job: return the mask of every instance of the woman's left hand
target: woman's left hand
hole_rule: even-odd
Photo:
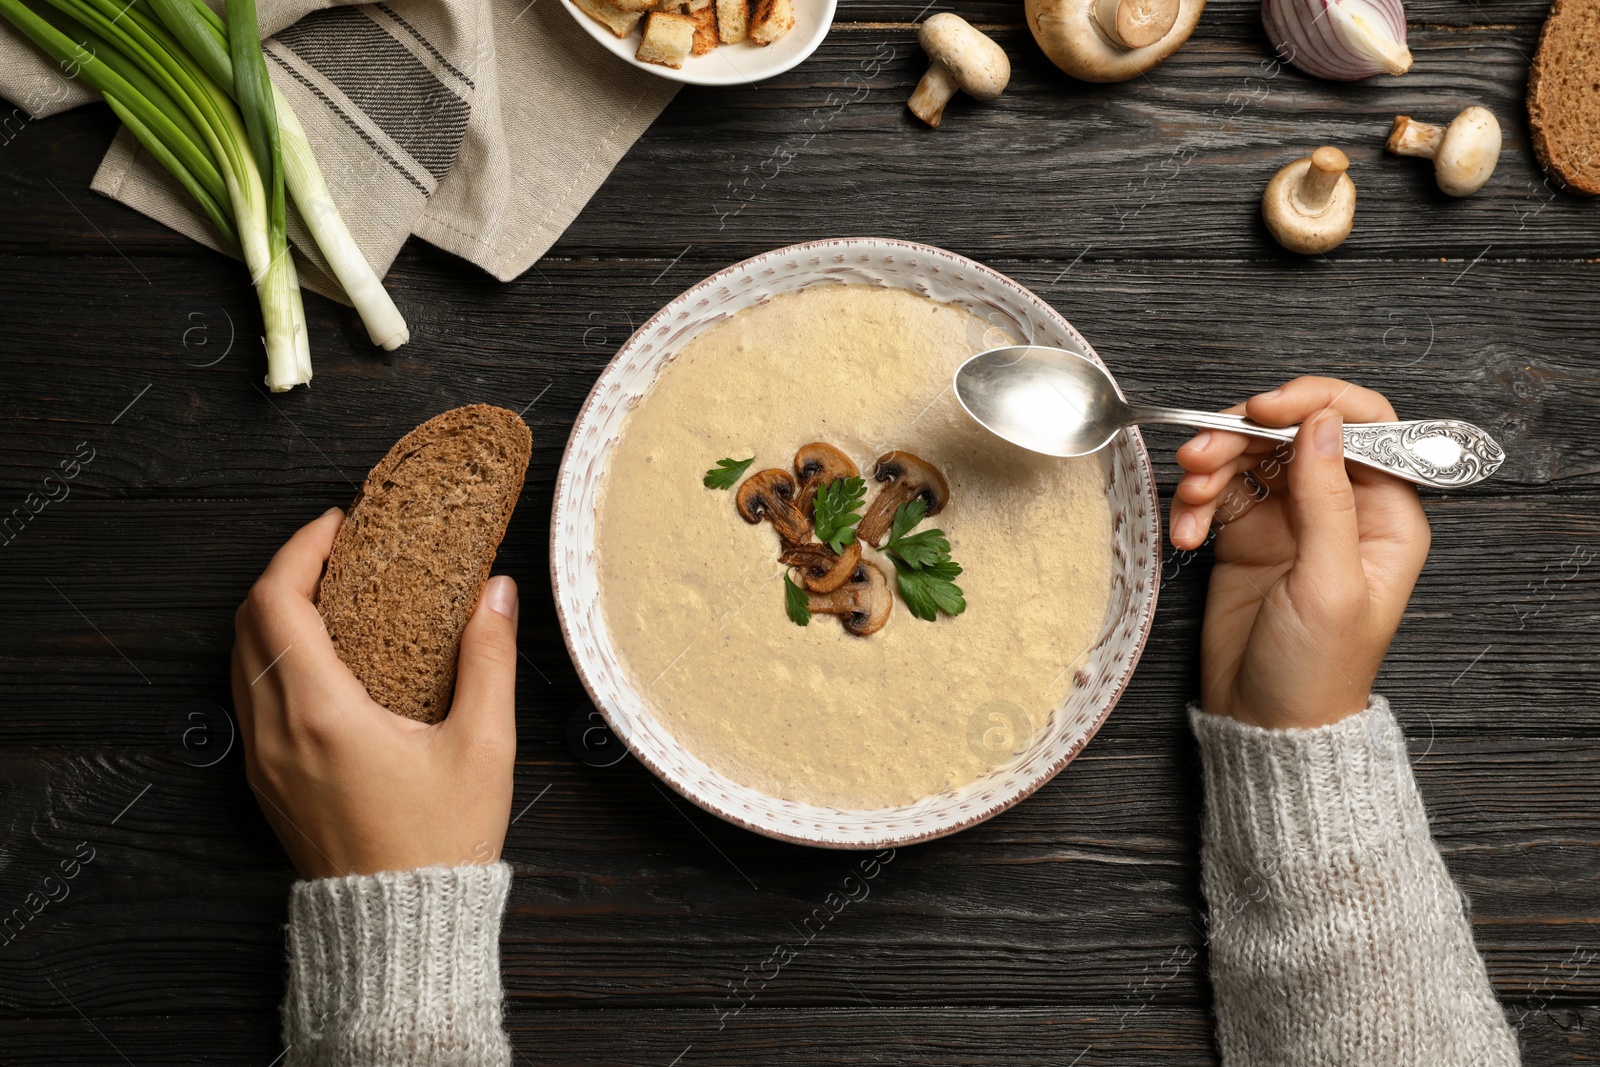
[[[236,639],[232,659],[232,689],[244,744],[248,780],[279,839],[303,877],[316,878],[497,861],[503,846],[511,804],[516,737],[514,711],[518,601],[514,581],[504,576],[492,578],[462,636],[454,701],[446,719],[432,726],[394,715],[372,700],[361,683],[340,659],[312,600],[343,517],[336,508],[299,530],[276,554],[235,615]]]

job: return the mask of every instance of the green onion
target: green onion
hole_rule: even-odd
[[[391,350],[409,339],[405,323],[339,216],[296,115],[268,78],[253,0],[227,0],[228,25],[196,0],[0,0],[0,15],[54,60],[100,93],[139,142],[190,193],[219,234],[243,256],[262,305],[269,384],[276,392],[310,381],[309,343],[296,268],[287,241],[287,191],[376,342]]]
[[[226,0],[235,97],[269,198],[267,206],[267,232],[270,260],[266,275],[256,283],[262,291],[262,308],[279,316],[279,322],[268,321],[268,384],[275,392],[310,380],[311,370],[303,313],[296,317],[291,312],[300,308],[298,282],[287,242],[285,178],[273,92],[263,56],[254,0]],[[274,352],[272,341],[274,327],[286,331],[291,350]]]
[[[332,198],[305,133],[288,101],[273,87],[286,184],[297,210],[335,275],[364,321],[372,341],[390,351],[410,340],[405,321],[349,231]],[[139,0],[148,5],[213,79],[225,87],[235,86],[226,27],[202,0]]]

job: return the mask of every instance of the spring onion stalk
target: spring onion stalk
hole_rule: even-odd
[[[232,221],[223,208],[227,195],[224,183],[198,133],[182,114],[155,104],[105,61],[112,49],[96,50],[71,38],[17,0],[0,0],[0,14],[40,49],[110,101],[119,117],[133,117],[132,132],[193,196],[226,239],[237,247],[238,237]]]
[[[287,242],[285,177],[273,91],[263,55],[254,0],[226,0],[235,97],[267,192],[267,232],[270,260],[266,273],[256,284],[263,289],[262,304],[264,312],[270,307],[280,318],[277,327],[288,330],[289,351],[274,352],[269,344],[268,386],[277,391],[310,381],[311,371],[302,310],[297,322],[292,312],[300,307],[298,282]],[[272,334],[273,324],[268,323],[268,335]]]
[[[391,351],[410,340],[404,319],[347,228],[321,172],[304,131],[292,107],[274,85],[273,90],[285,177],[289,192],[304,222],[364,323],[374,344]],[[142,8],[146,3],[164,25],[218,84],[231,88],[238,99],[226,26],[202,0],[139,0]]]
[[[274,243],[270,215],[272,202],[244,122],[227,93],[192,61],[172,37],[149,20],[111,0],[45,0],[56,25],[28,7],[23,0],[0,0],[0,13],[36,45],[105,96],[118,116],[132,120],[128,128],[193,196],[227,241],[236,244],[248,266],[262,306],[270,385],[277,391],[310,380],[304,312],[286,239]],[[268,115],[267,120],[276,131],[276,119]]]
[[[261,303],[268,365],[267,384],[278,392],[310,380],[308,336],[300,294],[282,225],[276,238],[273,229],[273,200],[265,183],[270,181],[270,142],[258,152],[250,141],[247,124],[222,89],[191,61],[178,42],[153,22],[113,0],[45,0],[61,14],[84,23],[123,58],[135,62],[162,87],[208,141],[220,169],[234,209],[241,249]],[[277,216],[283,218],[281,184],[277,196]],[[275,118],[269,115],[266,120],[276,129]]]
[[[284,164],[287,181],[299,213],[368,331],[373,343],[391,351],[410,341],[406,322],[345,224],[319,168],[304,131],[290,105],[279,94],[277,100]]]

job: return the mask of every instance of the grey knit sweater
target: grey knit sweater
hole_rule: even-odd
[[[1366,711],[1330,727],[1272,732],[1190,710],[1205,769],[1207,801],[1203,827],[1203,884],[1210,908],[1210,953],[1219,1042],[1226,1067],[1516,1067],[1518,1049],[1474,948],[1463,902],[1433,843],[1402,738],[1385,702],[1376,697]],[[283,1012],[287,1067],[508,1067],[513,1054],[502,1029],[498,934],[510,878],[508,866],[440,868],[297,883],[292,892],[289,928],[290,979]]]

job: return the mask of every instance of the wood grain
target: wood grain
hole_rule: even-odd
[[[919,127],[902,106],[925,62],[914,42],[920,2],[859,0],[810,62],[761,87],[683,91],[546,258],[509,286],[413,241],[388,277],[416,340],[393,355],[372,351],[351,311],[309,297],[316,386],[281,397],[262,392],[257,313],[241,268],[86,190],[115,125],[99,106],[31,125],[0,150],[0,520],[24,508],[0,540],[0,922],[0,1059],[9,1064],[269,1064],[277,1054],[284,895],[293,876],[244,784],[224,705],[231,612],[273,549],[306,518],[350,500],[364,472],[407,429],[445,408],[481,400],[523,410],[535,436],[529,483],[499,560],[523,585],[516,808],[506,856],[518,867],[502,952],[518,1059],[542,1064],[695,1063],[1214,1064],[1198,884],[1198,766],[1181,709],[1193,694],[1207,558],[1168,558],[1156,627],[1129,691],[1086,755],[1027,803],[968,833],[899,853],[878,882],[731,1019],[729,992],[807,917],[852,861],[752,837],[698,811],[632,763],[586,768],[566,746],[568,720],[589,710],[554,623],[545,562],[551,487],[568,429],[594,377],[625,337],[678,291],[729,262],[792,241],[862,232],[932,242],[992,264],[1053,302],[1098,348],[1131,395],[1216,407],[1300,373],[1334,373],[1385,391],[1403,415],[1450,414],[1478,421],[1509,448],[1500,477],[1460,494],[1426,494],[1434,551],[1378,685],[1394,700],[1446,862],[1472,900],[1475,935],[1532,1067],[1600,1060],[1600,840],[1596,633],[1600,628],[1600,376],[1594,361],[1600,210],[1546,187],[1529,154],[1520,96],[1545,5],[1531,0],[1416,0],[1408,6],[1416,68],[1404,78],[1337,87],[1273,65],[1253,0],[1213,0],[1192,42],[1147,78],[1114,87],[1074,84],[1033,46],[1013,0],[973,0],[959,9],[1002,41],[1016,66],[1012,89],[991,105],[956,102],[937,133]],[[1255,215],[1260,188],[1277,166],[1323,142],[1348,151],[1361,198],[1355,235],[1331,256],[1297,261],[1272,246]],[[1380,153],[1393,114],[1445,119],[1469,101],[1493,108],[1508,142],[1490,189],[1464,202],[1442,197],[1423,164]],[[82,846],[94,852],[62,899],[15,919],[49,873]],[[1177,432],[1148,434],[1163,492],[1171,493]],[[94,454],[60,490],[60,471],[86,447]]]

